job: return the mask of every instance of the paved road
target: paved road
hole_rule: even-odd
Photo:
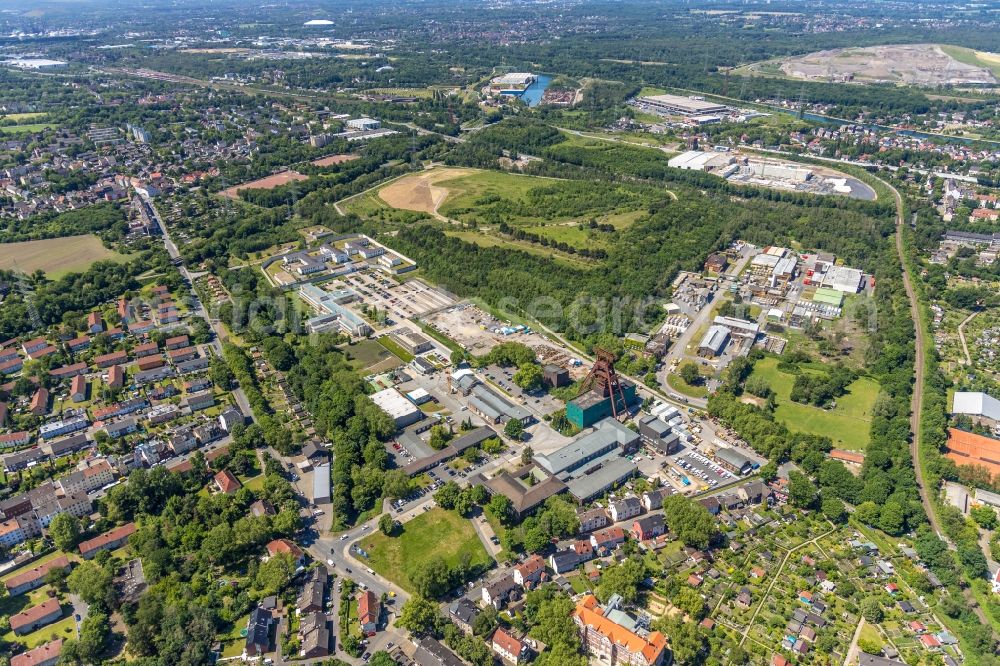
[[[225,338],[226,334],[221,322],[211,319],[197,295],[193,289],[193,282],[195,275],[189,271],[175,243],[170,236],[168,228],[152,200],[144,195],[140,195],[151,209],[161,232],[165,247],[172,260],[179,261],[178,269],[191,286],[190,290],[193,306],[192,312],[206,321],[216,335],[210,344],[214,352],[220,357],[222,356],[222,342]],[[244,391],[240,386],[231,391],[242,413],[252,421],[254,418],[254,414]]]

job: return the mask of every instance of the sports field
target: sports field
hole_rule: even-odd
[[[316,166],[323,167],[335,165],[358,159],[359,155],[345,154],[337,154],[314,160],[310,163]]]
[[[105,247],[97,236],[90,234],[22,242],[0,244],[0,269],[17,269],[27,274],[42,269],[50,278],[56,278],[67,273],[83,271],[97,261],[105,260],[124,261],[127,257]]]
[[[298,181],[307,180],[308,176],[289,170],[234,186],[223,190],[220,194],[233,199],[238,198],[239,191],[247,189],[272,189],[294,181]]]
[[[831,437],[835,447],[853,450],[862,450],[868,445],[872,411],[880,388],[877,381],[863,376],[850,385],[848,393],[837,399],[835,408],[828,410],[790,401],[790,394],[796,376],[778,370],[778,358],[767,358],[756,362],[752,376],[763,377],[775,393],[777,402],[775,418],[792,430]],[[806,367],[803,372],[822,372]]]
[[[362,541],[361,547],[370,554],[367,562],[371,568],[381,575],[395,582],[407,591],[414,592],[411,576],[427,562],[438,557],[443,558],[448,565],[454,567],[467,558],[470,568],[482,567],[490,564],[491,560],[471,523],[454,512],[437,507],[426,512],[404,524],[396,536],[388,537],[379,532]]]

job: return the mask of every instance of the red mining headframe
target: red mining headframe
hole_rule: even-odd
[[[602,397],[610,398],[612,414],[615,419],[619,418],[619,405],[624,409],[626,405],[626,398],[614,366],[616,358],[612,352],[600,347],[594,347],[594,352],[597,357],[593,367],[583,381],[578,395],[582,395],[591,390],[597,390]]]

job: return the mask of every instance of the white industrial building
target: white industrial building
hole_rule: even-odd
[[[422,419],[424,415],[414,404],[394,388],[389,388],[371,395],[370,399],[381,409],[394,419],[397,428],[403,428]]]
[[[368,131],[380,129],[381,125],[380,120],[373,119],[366,117],[363,117],[346,121],[346,126],[350,129],[360,131]]]
[[[863,277],[863,273],[861,270],[842,266],[832,266],[823,276],[819,286],[827,287],[845,293],[857,293],[861,288]]]
[[[533,73],[513,72],[492,79],[491,86],[495,89],[517,91],[523,90],[536,81],[536,77]]]
[[[686,170],[707,171],[715,168],[728,166],[734,162],[734,158],[731,154],[722,152],[711,152],[692,150],[680,154],[668,160],[668,167]]]
[[[952,414],[963,414],[979,418],[984,418],[1000,422],[1000,401],[983,392],[969,392],[959,391],[954,394],[952,409]]]
[[[670,115],[692,116],[723,113],[728,110],[725,105],[694,98],[668,94],[651,96],[639,98],[640,104],[651,110]]]

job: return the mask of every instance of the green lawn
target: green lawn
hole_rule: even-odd
[[[408,591],[414,591],[410,576],[427,562],[439,556],[451,566],[456,566],[466,557],[471,567],[490,565],[491,559],[479,539],[471,523],[454,512],[435,508],[404,524],[398,536],[390,537],[377,533],[364,540],[362,546],[370,555],[368,562],[371,568],[383,576],[392,580]]]
[[[57,125],[50,123],[35,123],[33,124],[12,125],[0,126],[0,132],[7,134],[15,134],[39,132],[48,129],[57,127]]]
[[[698,385],[693,385],[689,384],[682,379],[679,374],[674,373],[670,373],[667,378],[667,382],[669,386],[680,394],[695,398],[703,398],[708,395],[708,391],[704,384]]]
[[[408,363],[413,360],[414,356],[401,347],[398,343],[389,336],[387,335],[378,338],[378,343],[405,363]]]
[[[0,638],[6,644],[17,642],[24,644],[29,649],[36,647],[52,640],[60,638],[64,639],[75,638],[75,622],[72,611],[72,606],[68,604],[62,604],[63,617],[59,620],[43,627],[34,632],[21,636],[17,636],[10,630]]]
[[[356,343],[340,347],[340,349],[347,353],[354,369],[359,370],[363,370],[382,363],[394,355],[379,341],[366,339]]]
[[[448,180],[438,181],[437,185],[448,189],[449,194],[439,209],[442,214],[450,217],[455,211],[476,207],[482,198],[496,196],[506,199],[523,199],[527,192],[537,187],[552,184],[553,180],[495,171],[480,171]]]
[[[835,409],[828,410],[793,402],[789,398],[795,376],[778,370],[778,358],[768,358],[756,362],[752,376],[764,377],[777,397],[776,419],[794,431],[829,436],[836,447],[854,450],[864,449],[869,441],[869,433],[872,411],[880,388],[878,382],[868,377],[859,378],[848,387],[848,393],[838,399]],[[820,370],[806,367],[805,372],[815,372]]]

